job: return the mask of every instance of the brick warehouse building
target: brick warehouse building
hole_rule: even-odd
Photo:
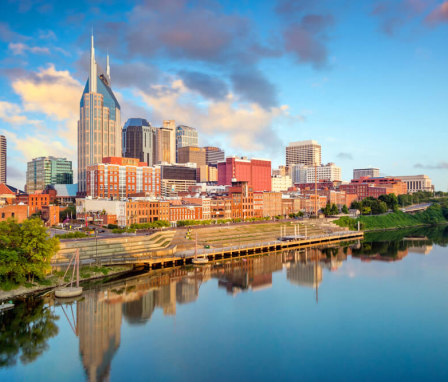
[[[153,196],[160,196],[161,192],[161,182],[160,167],[156,166],[151,167],[135,158],[108,157],[103,159],[103,163],[88,166],[86,176],[87,185],[86,190],[87,196],[112,198],[116,199],[126,197],[130,195],[143,193]]]
[[[248,186],[255,192],[262,191],[271,191],[271,160],[255,159],[248,160],[247,158],[229,157],[223,162],[218,162],[218,185],[232,185],[232,182],[248,182]]]

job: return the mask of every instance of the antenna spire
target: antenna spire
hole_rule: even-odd
[[[107,50],[106,66],[106,73],[109,78],[110,81],[110,62],[109,58],[108,49]]]
[[[89,84],[89,92],[97,92],[97,67],[95,57],[94,41],[93,30],[93,25],[92,27],[91,43],[90,54],[90,63]]]

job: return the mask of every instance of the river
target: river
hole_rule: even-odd
[[[0,314],[0,381],[131,381],[164,380],[208,381],[287,380],[321,381],[448,380],[448,227],[429,228],[368,234],[363,242],[346,243],[333,247],[292,251],[230,262],[138,275],[124,279],[111,279],[86,285],[83,297],[77,301],[60,303],[51,297],[37,298],[18,303],[14,309]]]

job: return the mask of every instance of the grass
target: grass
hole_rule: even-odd
[[[54,236],[60,239],[65,239],[82,238],[91,236],[83,232],[77,231],[75,232],[70,232],[62,234],[58,234]]]
[[[448,220],[444,215],[444,210],[441,206],[436,204],[428,208],[426,211],[414,214],[407,214],[400,211],[382,215],[360,216],[359,218],[355,219],[347,217],[343,217],[333,222],[342,227],[348,227],[351,229],[357,229],[357,222],[360,221],[362,230],[372,230],[398,228],[402,228],[425,225],[434,225],[448,222]]]

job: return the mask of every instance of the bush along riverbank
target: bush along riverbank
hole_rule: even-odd
[[[361,216],[355,219],[348,217],[343,217],[333,222],[341,227],[347,227],[351,229],[356,230],[358,226],[358,220],[360,223],[360,228],[366,231],[391,229],[420,226],[425,226],[443,224],[448,224],[448,207],[438,204],[434,204],[426,210],[422,212],[413,214],[407,214],[400,211],[386,214],[378,215]]]

